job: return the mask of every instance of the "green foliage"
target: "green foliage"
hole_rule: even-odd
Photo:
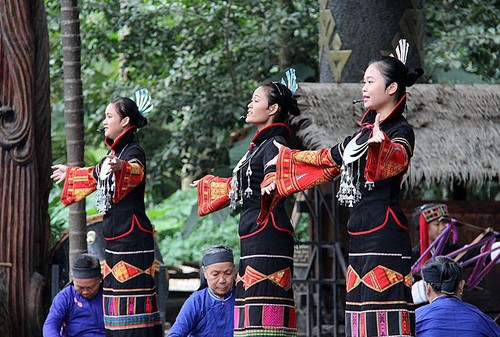
[[[248,143],[248,139],[236,145],[233,154],[228,149],[230,133],[242,126],[238,118],[246,109],[246,104],[256,86],[264,80],[276,80],[285,68],[295,67],[300,81],[316,81],[318,28],[318,0],[276,1],[241,0],[235,1],[168,0],[86,1],[79,1],[82,45],[82,73],[87,147],[100,148],[99,152],[87,151],[85,161],[95,163],[105,151],[101,136],[94,131],[100,127],[107,102],[117,96],[130,96],[140,87],[149,88],[156,107],[148,117],[149,125],[137,134],[148,156],[147,179],[148,213],[156,227],[161,248],[167,263],[199,260],[203,246],[216,243],[224,243],[237,249],[237,218],[224,211],[199,219],[193,209],[196,199],[194,190],[173,193],[179,189],[182,179],[197,177],[209,172],[227,176],[229,167],[240,158]],[[498,59],[499,29],[496,0],[430,0],[425,2],[426,30],[426,68],[430,69],[431,81],[439,80],[443,71],[458,70],[490,82],[498,82],[500,68]],[[45,0],[49,27],[53,152],[55,163],[65,163],[65,141],[63,111],[62,60],[59,0]],[[54,236],[65,227],[66,211],[59,202],[60,187],[55,187],[49,195]],[[298,238],[304,238],[306,225],[303,218],[297,232]],[[89,198],[86,203],[89,214],[95,211],[93,199]]]
[[[185,262],[197,262],[201,260],[203,249],[215,244],[224,244],[234,249],[235,257],[239,256],[239,247],[238,230],[239,214],[231,215],[227,209],[219,211],[215,213],[201,218],[197,216],[197,189],[191,189],[184,191],[178,191],[171,196],[162,203],[150,209],[148,215],[155,226],[158,243],[165,264],[170,265]]]
[[[477,75],[483,82],[500,83],[500,61],[499,57],[500,47],[500,24],[498,18],[498,0],[430,0],[425,2],[426,32],[426,65],[430,70],[431,81],[438,79],[440,69],[447,71],[459,70],[464,73]],[[466,82],[472,82],[469,78],[463,76],[455,81]],[[476,78],[473,82],[477,82]]]
[[[228,165],[228,139],[231,131],[240,126],[238,118],[245,110],[247,102],[258,83],[293,65],[303,70],[304,76],[314,76],[316,67],[317,3],[312,0],[300,0],[291,5],[286,1],[269,2],[251,1],[133,0],[119,1],[80,1],[80,13],[82,48],[82,76],[85,104],[86,142],[94,146],[102,146],[101,136],[95,132],[102,122],[106,103],[116,96],[131,96],[136,89],[143,86],[151,90],[156,109],[149,115],[149,125],[138,134],[148,156],[148,204],[159,202],[179,188],[182,178],[197,176],[217,167]],[[62,102],[62,67],[60,41],[59,0],[46,0],[50,31],[51,55],[52,102]],[[62,118],[62,103],[53,106],[56,125]],[[55,157],[65,157],[59,153],[63,148],[55,147]]]

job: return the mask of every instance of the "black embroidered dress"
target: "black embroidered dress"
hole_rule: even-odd
[[[402,115],[405,104],[404,97],[387,118],[380,122],[380,129],[385,134],[383,142],[379,144],[370,144],[365,155],[350,165],[353,186],[357,184],[361,198],[353,203],[347,227],[349,235],[349,264],[346,277],[346,336],[414,336],[415,327],[414,310],[411,293],[412,278],[411,271],[411,242],[409,237],[407,220],[399,204],[400,184],[409,164],[409,159],[412,155],[414,144],[414,131]],[[315,151],[295,151],[284,148],[280,151],[277,167],[277,188],[281,195],[288,195],[311,187],[332,179],[340,173],[340,167],[347,144],[352,140],[353,135],[332,148]],[[357,143],[361,144],[371,136],[376,111],[368,110],[360,123],[361,129]]]
[[[199,197],[199,209],[208,209],[200,214],[205,214],[215,209],[205,206],[219,197],[223,202],[217,208],[228,205],[229,201],[227,197],[232,182],[237,181],[237,200],[241,205],[239,229],[241,252],[239,270],[236,281],[236,297],[234,317],[235,325],[234,336],[296,336],[296,321],[292,286],[294,241],[293,228],[284,207],[284,198],[277,199],[272,202],[261,196],[261,184],[269,179],[274,180],[275,166],[265,167],[266,163],[279,153],[272,140],[285,144],[290,132],[285,124],[273,124],[257,132],[253,139],[247,154],[239,163],[232,179],[217,178],[218,182],[211,176],[204,177],[198,185]],[[216,197],[214,192],[218,183],[226,184],[227,189]]]
[[[106,240],[105,253],[103,297],[104,319],[107,336],[136,337],[162,336],[161,322],[157,303],[154,276],[154,242],[152,226],[145,212],[144,198],[145,188],[145,169],[146,158],[143,150],[134,139],[133,128],[126,130],[116,141],[105,139],[106,143],[111,149],[109,153],[123,160],[122,170],[109,175],[105,179],[99,178],[105,158],[95,167],[84,168],[68,167],[66,180],[61,200],[67,205],[80,200],[98,188],[98,206],[104,207],[103,226],[103,234]],[[102,196],[109,195],[109,200],[99,200]]]

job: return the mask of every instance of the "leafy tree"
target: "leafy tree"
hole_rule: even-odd
[[[476,75],[485,82],[498,83],[500,79],[500,61],[499,57],[500,47],[500,24],[498,20],[498,0],[430,0],[425,2],[426,34],[426,62],[429,74],[434,75],[433,81],[439,81],[439,77],[435,76],[437,70],[442,69],[448,71],[457,69],[467,74],[472,74]],[[462,76],[462,82],[469,81],[467,77]]]
[[[240,126],[238,117],[246,111],[246,103],[257,84],[292,65],[298,68],[303,80],[307,77],[315,76],[317,30],[316,25],[317,3],[311,0],[271,2],[251,1],[173,1],[133,0],[116,2],[108,0],[99,2],[85,1],[81,2],[82,70],[86,108],[85,121],[88,144],[97,145],[101,140],[95,130],[99,128],[106,103],[116,95],[131,95],[138,87],[148,87],[152,93],[156,107],[149,117],[150,124],[139,136],[148,156],[148,198],[156,203],[180,187],[181,177],[187,181],[217,166],[228,164],[227,145],[231,132]],[[59,88],[60,64],[58,57],[61,47],[52,41],[54,59],[52,64],[53,86]],[[58,1],[47,0],[49,16],[54,21],[49,25],[54,37],[58,35]],[[53,101],[60,101],[60,93],[55,89]]]
[[[277,80],[284,69],[295,66],[300,81],[317,81],[317,27],[319,6],[317,0],[285,0],[269,1],[247,0],[150,0],[96,1],[82,0],[80,4],[82,47],[82,74],[87,145],[103,149],[102,136],[95,132],[101,125],[106,104],[115,96],[131,96],[137,88],[146,87],[151,91],[156,109],[148,116],[149,125],[137,134],[148,156],[147,179],[148,212],[156,226],[162,247],[179,253],[178,259],[198,261],[199,256],[188,256],[188,250],[199,253],[208,233],[212,241],[224,237],[224,229],[230,231],[232,239],[236,238],[237,219],[229,215],[215,220],[210,217],[201,220],[193,219],[193,191],[177,192],[169,199],[165,199],[191,180],[211,171],[226,176],[233,160],[241,156],[229,152],[230,145],[245,151],[248,139],[238,143],[242,138],[234,132],[244,126],[239,120],[255,87],[264,80]],[[439,69],[459,69],[481,77],[486,81],[498,81],[498,28],[494,1],[430,0],[426,2],[426,58],[428,73],[435,74],[430,80],[439,81]],[[64,162],[64,148],[59,142],[64,140],[62,114],[62,71],[59,0],[46,0],[51,46],[51,75],[53,118],[53,152],[57,162]],[[172,237],[182,237],[181,243]]]

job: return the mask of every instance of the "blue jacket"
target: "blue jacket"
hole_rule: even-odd
[[[464,337],[500,337],[500,327],[489,317],[480,311],[477,307],[450,296],[444,296],[436,299],[431,303],[421,307],[416,310],[416,332],[418,337],[439,337],[443,336]]]
[[[77,293],[73,285],[70,284],[59,292],[55,297],[52,304],[48,315],[43,327],[43,337],[57,337],[61,336],[72,337],[105,337],[105,332],[103,314],[102,289],[99,290],[98,294],[89,300],[82,297]]]
[[[234,323],[234,311],[235,297],[234,290],[225,295],[223,300],[219,298],[207,287],[194,293],[186,300],[169,333],[168,337],[233,337]]]

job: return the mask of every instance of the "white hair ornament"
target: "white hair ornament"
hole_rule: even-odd
[[[404,64],[406,64],[408,52],[409,50],[409,44],[406,39],[400,39],[398,45],[395,50],[396,56],[395,56],[391,52],[390,57],[394,57],[400,61]]]
[[[286,71],[285,76],[286,74],[286,81],[285,78],[281,78],[281,83],[287,87],[291,92],[293,97],[298,88],[296,76],[294,68],[290,68],[290,69]]]
[[[143,88],[135,92],[135,103],[137,104],[139,112],[143,116],[152,110],[153,108],[151,97],[148,90]]]

